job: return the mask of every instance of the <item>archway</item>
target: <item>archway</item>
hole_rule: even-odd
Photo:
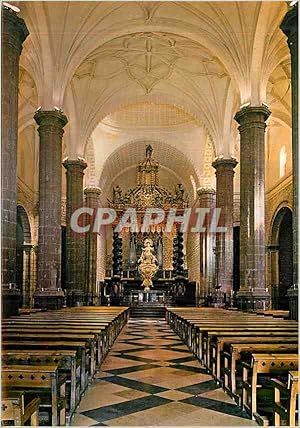
[[[274,220],[272,230],[272,240],[273,252],[275,249],[275,254],[276,262],[271,265],[271,275],[273,279],[273,305],[278,309],[288,309],[288,299],[286,295],[287,291],[293,284],[293,240],[292,217],[292,211],[287,207],[282,207],[277,213]]]
[[[31,252],[32,248],[31,241],[31,234],[30,225],[29,221],[28,216],[25,210],[22,206],[17,206],[17,230],[16,253],[16,284],[21,292],[21,307],[30,307],[31,301],[30,293],[31,273]]]

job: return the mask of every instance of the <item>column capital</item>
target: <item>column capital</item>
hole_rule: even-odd
[[[39,127],[53,127],[57,128],[61,131],[68,122],[66,115],[64,115],[61,111],[55,110],[39,110],[35,112],[34,118]]]
[[[25,40],[29,34],[27,27],[23,19],[18,16],[17,13],[8,7],[2,5],[2,35],[8,35],[9,38],[8,41],[13,47],[21,52],[22,48],[22,44]]]
[[[90,187],[85,187],[84,189],[84,193],[87,197],[89,195],[98,196],[96,195],[100,196],[102,192],[102,189],[100,187],[94,186],[88,186]]]
[[[297,43],[298,37],[298,4],[296,4],[287,12],[280,26],[280,28],[287,37],[289,46],[294,45],[292,44]]]
[[[235,158],[231,157],[229,158],[219,157],[212,162],[212,166],[216,169],[217,173],[220,169],[228,171],[232,171],[234,173],[233,169],[235,168],[238,163],[238,162]]]
[[[211,187],[201,187],[197,189],[197,194],[199,199],[200,198],[204,195],[215,195],[216,193],[215,189]]]
[[[84,170],[87,166],[87,164],[83,158],[71,159],[67,158],[63,161],[63,165],[67,171],[67,172],[71,172],[76,171],[83,172]]]
[[[267,106],[263,105],[261,106],[253,106],[242,107],[236,114],[234,118],[240,125],[240,127],[249,126],[254,126],[256,127],[260,125],[266,126],[265,123],[269,116],[270,116],[271,112]]]

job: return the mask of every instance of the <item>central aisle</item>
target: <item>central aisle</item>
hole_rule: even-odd
[[[170,425],[181,426],[185,425],[226,426],[257,426],[235,404],[205,371],[176,334],[172,331],[164,320],[130,320],[118,338],[102,366],[93,383],[89,387],[73,419],[72,426],[117,426]]]

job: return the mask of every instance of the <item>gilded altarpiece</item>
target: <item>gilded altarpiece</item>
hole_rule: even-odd
[[[137,184],[134,188],[127,190],[124,195],[120,185],[115,186],[113,190],[113,197],[111,201],[109,199],[109,206],[117,211],[117,219],[113,225],[113,229],[117,225],[125,211],[130,208],[134,208],[137,213],[138,228],[139,232],[135,233],[129,228],[124,228],[120,233],[122,241],[123,270],[128,270],[136,268],[136,263],[142,252],[143,244],[146,238],[152,239],[154,246],[155,252],[159,259],[159,266],[160,270],[172,270],[173,266],[172,262],[173,258],[173,241],[177,232],[175,224],[170,232],[165,232],[164,229],[169,210],[174,207],[178,216],[188,206],[187,202],[182,184],[178,183],[175,187],[174,194],[159,185],[159,163],[152,158],[153,149],[151,145],[146,146],[146,155],[143,161],[141,161],[137,167]],[[147,232],[141,232],[142,224],[146,208],[162,208],[165,212],[165,221],[157,225],[152,225]],[[107,256],[107,269],[111,269],[111,256]]]

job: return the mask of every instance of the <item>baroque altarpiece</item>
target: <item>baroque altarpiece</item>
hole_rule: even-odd
[[[137,165],[136,186],[124,192],[120,184],[114,186],[112,194],[112,200],[108,200],[109,206],[118,212],[116,219],[112,226],[111,233],[112,237],[111,252],[107,259],[106,284],[114,283],[115,295],[122,294],[132,288],[142,291],[141,282],[141,277],[138,267],[138,262],[141,256],[144,244],[147,239],[152,240],[154,252],[157,259],[158,268],[154,278],[154,289],[161,289],[165,286],[165,291],[174,293],[174,281],[178,276],[187,277],[187,270],[183,235],[178,228],[178,223],[174,223],[170,232],[165,231],[168,214],[174,208],[177,216],[182,215],[184,210],[188,205],[188,198],[181,183],[175,184],[173,193],[160,185],[159,175],[160,169],[159,162],[153,159],[153,147],[149,144],[146,148],[145,158]],[[164,220],[158,224],[152,225],[145,231],[141,228],[147,208],[158,208],[163,210],[165,214]],[[125,212],[133,208],[136,212],[137,224],[137,231],[133,232],[133,228],[125,227],[118,233],[114,232]],[[117,281],[121,286],[116,286]]]

